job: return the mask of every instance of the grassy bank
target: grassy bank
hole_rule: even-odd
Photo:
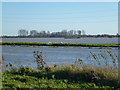
[[[88,47],[120,47],[120,44],[88,44],[74,43],[50,43],[46,44],[48,43],[44,43],[30,42],[0,42],[0,45],[21,45],[34,46],[75,46]]]
[[[27,67],[21,67],[17,69],[15,68],[13,68],[9,71],[5,71],[3,74],[3,88],[120,88],[120,80],[118,80],[118,74],[115,70],[105,67],[107,68],[87,66],[80,67],[72,65],[65,65],[62,67],[46,67],[42,70],[34,69]]]

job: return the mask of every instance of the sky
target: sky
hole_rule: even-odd
[[[42,30],[53,32],[61,31],[65,29],[68,30],[83,30],[87,33],[85,34],[114,34],[118,33],[118,3],[116,2],[2,2],[2,35],[17,35],[19,29],[25,29],[29,31],[31,30],[44,31]]]

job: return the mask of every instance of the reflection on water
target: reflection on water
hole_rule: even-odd
[[[102,63],[104,64],[104,60],[103,59],[100,55],[101,54],[105,54],[103,55],[107,58],[105,59],[110,61],[107,62],[112,63],[112,59],[107,52],[106,49],[91,48],[75,47],[47,47],[43,46],[35,47],[27,47],[17,46],[13,47],[9,46],[3,46],[3,52],[2,50],[4,57],[5,61],[5,65],[6,64],[12,63],[15,67],[21,66],[19,65],[28,66],[35,68],[37,67],[37,64],[34,62],[33,51],[39,51],[43,52],[43,56],[45,61],[49,64],[66,64],[64,63],[74,64],[77,59],[82,59],[84,63],[85,64],[90,63],[92,60],[92,63],[97,64],[94,59],[91,55],[91,53],[97,55],[97,56],[101,62]],[[107,50],[112,51],[112,53],[115,57],[116,61],[117,60],[118,52],[117,54],[118,50],[117,48],[111,48]]]

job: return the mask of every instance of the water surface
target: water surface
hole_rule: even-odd
[[[71,39],[57,38],[3,38],[2,41],[5,42],[36,42],[47,43],[51,42],[52,43],[62,43],[60,42],[67,43],[113,43],[117,44],[118,42],[118,38],[114,37],[115,38],[106,38],[102,37],[100,38],[80,38],[76,39],[76,38]]]
[[[74,47],[55,47],[39,46],[33,47],[17,46],[13,46],[15,47],[9,46],[3,46],[2,51],[2,53],[4,57],[5,61],[5,65],[10,63],[14,65],[15,67],[19,67],[21,65],[25,66],[29,66],[33,68],[36,68],[37,66],[36,62],[34,62],[35,58],[33,56],[33,51],[39,51],[43,52],[43,55],[44,59],[47,63],[48,64],[57,64],[59,65],[68,63],[69,64],[75,64],[75,61],[78,59],[82,59],[85,64],[87,64],[91,62],[96,65],[97,65],[97,63],[94,59],[91,54],[92,53],[97,55],[102,65],[103,63],[103,66],[105,61],[101,56],[100,58],[99,54],[103,54],[106,58],[107,61],[108,59],[108,62],[112,64],[112,59],[109,55],[106,50],[111,51],[114,56],[117,62],[117,57],[115,56],[118,56],[118,49],[116,48],[107,48],[109,49],[103,48],[102,49],[96,48]]]

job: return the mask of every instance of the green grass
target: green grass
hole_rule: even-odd
[[[76,46],[89,47],[120,47],[120,44],[88,44],[74,43],[51,43],[47,44],[45,43],[31,42],[0,42],[0,45],[21,45],[34,46]]]
[[[46,67],[42,70],[34,69],[27,67],[23,67],[17,68],[19,69],[14,68],[9,71],[7,71],[3,72],[3,79],[2,84],[3,82],[3,88],[118,88],[120,85],[120,80],[118,80],[117,76],[117,72],[109,68],[102,68],[94,67],[94,70],[93,67],[84,66],[84,68],[78,67],[79,66],[70,65],[66,65],[62,67]],[[91,74],[91,72],[92,71],[95,73]]]
[[[5,80],[3,82],[3,88],[65,88],[69,87],[73,88],[86,87],[87,89],[87,87],[91,88],[89,87],[93,88],[96,87],[97,89],[97,86],[93,83],[87,83],[79,82],[79,84],[77,83],[67,83],[67,80],[63,79],[65,80],[48,79],[46,78],[39,78],[41,79],[31,76],[26,76],[16,75],[10,74],[6,74]]]

